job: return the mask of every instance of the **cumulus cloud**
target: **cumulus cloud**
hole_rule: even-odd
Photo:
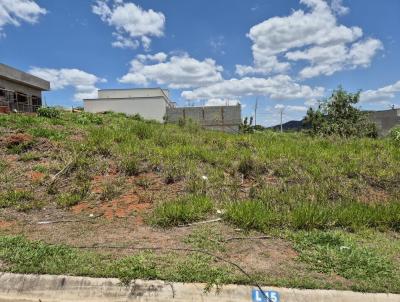
[[[22,22],[26,22],[32,24],[37,23],[41,15],[45,15],[48,11],[46,9],[39,6],[35,1],[31,0],[0,0],[0,37],[5,35],[3,31],[5,26],[8,25],[20,26]]]
[[[131,71],[118,80],[122,83],[129,83],[141,85],[148,85],[152,83],[159,85],[165,85],[173,89],[185,89],[203,86],[222,81],[222,74],[223,68],[217,65],[215,61],[208,58],[202,61],[192,58],[188,54],[174,55],[169,57],[163,53],[159,53],[154,55],[138,55],[131,63]],[[156,61],[153,65],[149,61]]]
[[[389,100],[395,98],[396,94],[400,93],[400,81],[397,81],[396,83],[389,85],[383,87],[375,90],[368,90],[361,93],[360,97],[360,101],[366,103],[383,103],[387,104]]]
[[[308,107],[303,106],[289,105],[279,104],[277,104],[273,107],[276,109],[280,111],[282,110],[292,112],[303,113],[307,112],[308,108]]]
[[[299,74],[301,78],[310,78],[322,75],[331,75],[336,72],[345,69],[353,69],[359,67],[368,67],[370,64],[377,51],[383,48],[382,43],[376,39],[369,38],[369,39],[355,43],[348,47],[344,44],[340,44],[324,46],[316,46],[303,51],[295,51],[286,53],[285,57],[290,60],[296,61],[301,60],[307,60],[311,65],[302,69]]]
[[[225,106],[225,105],[229,106],[233,106],[241,103],[240,102],[240,101],[236,99],[227,99],[215,98],[211,98],[210,100],[209,98],[205,104],[205,106]]]
[[[47,80],[51,83],[51,90],[59,90],[71,87],[75,89],[74,99],[78,101],[85,99],[92,98],[96,98],[98,89],[96,86],[97,83],[106,82],[106,80],[98,77],[94,75],[83,71],[78,69],[56,69],[46,68],[34,67],[28,72],[34,75]]]
[[[341,16],[342,15],[344,15],[350,12],[349,8],[344,6],[342,0],[332,0],[331,3],[331,7],[333,11],[337,14]]]
[[[115,40],[112,44],[114,47],[125,48],[137,48],[141,43],[144,49],[149,49],[151,44],[151,37],[160,37],[164,35],[165,17],[163,13],[154,11],[153,9],[145,10],[139,6],[131,2],[125,2],[122,0],[97,0],[95,4],[92,7],[93,13],[100,16],[101,20],[109,25],[114,27],[116,31],[114,32]]]
[[[189,100],[217,98],[237,98],[258,95],[266,96],[273,99],[308,99],[321,97],[324,93],[324,88],[320,87],[312,88],[306,85],[301,85],[295,82],[288,75],[278,75],[278,76],[267,78],[263,78],[247,77],[239,79],[234,78],[232,79],[226,80],[203,87],[198,88],[191,91],[182,91],[182,97]]]
[[[253,43],[252,48],[254,62],[252,66],[236,65],[236,72],[241,76],[248,74],[260,74],[281,73],[289,70],[291,66],[289,62],[284,60],[307,60],[312,64],[300,71],[300,77],[307,78],[323,74],[328,75],[347,68],[365,67],[369,65],[376,52],[382,48],[382,44],[379,40],[370,38],[359,42],[364,33],[360,27],[349,27],[338,24],[336,15],[348,14],[348,9],[342,5],[342,1],[332,1],[330,6],[328,1],[320,0],[299,0],[302,4],[308,7],[309,11],[297,10],[287,17],[274,17],[252,27],[247,35]]]

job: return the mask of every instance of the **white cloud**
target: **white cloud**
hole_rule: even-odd
[[[309,78],[321,75],[331,75],[336,72],[345,69],[353,69],[359,67],[368,67],[370,64],[377,51],[383,48],[382,43],[376,39],[369,38],[369,39],[352,44],[351,48],[349,48],[344,44],[336,44],[325,46],[316,46],[303,51],[286,52],[285,56],[286,58],[293,61],[304,60],[309,61],[310,65],[302,69],[299,74],[301,78]]]
[[[396,83],[389,85],[383,87],[376,90],[368,90],[361,93],[360,97],[360,101],[366,103],[377,103],[388,104],[388,100],[395,98],[396,94],[400,93],[400,81],[397,81]]]
[[[236,73],[242,76],[249,74],[259,74],[282,73],[288,71],[292,65],[283,59],[296,60],[309,60],[312,65],[303,69],[299,76],[307,78],[323,74],[330,75],[340,70],[348,68],[365,67],[369,65],[376,52],[382,48],[382,43],[378,40],[369,38],[362,41],[358,41],[363,35],[362,29],[358,27],[349,27],[338,24],[336,14],[341,15],[348,12],[348,8],[342,6],[342,1],[333,0],[330,6],[327,0],[300,0],[301,3],[308,7],[309,11],[297,10],[287,17],[274,17],[252,27],[247,35],[253,42],[252,49],[254,62],[253,66],[236,65]]]
[[[22,22],[26,22],[32,24],[34,24],[38,22],[40,16],[46,14],[47,10],[39,6],[35,1],[31,0],[0,0],[0,38],[5,35],[3,31],[5,26],[9,24],[9,25],[20,26]]]
[[[334,12],[340,16],[345,15],[350,12],[349,8],[344,6],[342,0],[332,0],[331,3],[331,7]]]
[[[226,80],[203,87],[198,88],[191,91],[183,91],[181,96],[188,100],[218,98],[237,98],[257,95],[262,96],[266,96],[273,99],[290,99],[317,98],[323,96],[325,90],[321,87],[312,88],[306,85],[301,85],[294,82],[288,75],[278,75],[278,76],[267,78],[261,78],[247,77],[239,79],[234,79]]]
[[[28,72],[34,75],[47,80],[51,83],[51,90],[59,90],[64,89],[68,87],[73,87],[75,90],[74,98],[78,101],[84,99],[97,97],[97,89],[96,84],[102,82],[106,82],[106,80],[98,77],[92,74],[82,71],[78,69],[56,69],[46,68],[34,67]]]
[[[93,13],[100,16],[101,20],[105,22],[109,25],[115,27],[116,31],[114,35],[117,39],[111,44],[115,47],[124,48],[137,48],[141,42],[145,50],[149,49],[151,42],[151,37],[160,37],[164,35],[165,17],[163,13],[154,11],[153,9],[145,10],[136,4],[129,2],[126,3],[122,0],[97,0],[95,4],[92,7]],[[111,6],[109,2],[114,2]]]
[[[209,98],[205,104],[205,106],[226,106],[224,105],[233,106],[241,103],[240,102],[240,101],[236,99],[227,99],[215,98],[211,98],[210,100]]]
[[[165,85],[173,89],[190,88],[203,86],[222,81],[222,75],[223,67],[216,65],[215,61],[208,58],[202,61],[191,58],[188,54],[174,55],[167,59],[167,55],[163,53],[159,53],[154,55],[138,55],[131,63],[131,68],[128,74],[124,75],[119,81],[123,83],[129,83],[141,85],[148,85],[151,83],[155,83],[159,85]],[[148,60],[156,61],[156,64],[146,64]]]
[[[280,104],[276,104],[274,107],[275,109],[280,111],[282,110],[292,112],[304,113],[307,112],[308,108],[304,106],[288,105]]]
[[[164,62],[168,57],[168,55],[163,52],[160,52],[153,55],[147,54],[148,55],[140,54],[135,57],[140,61],[144,63],[145,62],[149,61]]]

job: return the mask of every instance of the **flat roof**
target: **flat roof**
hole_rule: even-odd
[[[144,87],[146,88],[129,88],[113,89],[100,89],[97,91],[123,91],[140,90],[162,90],[169,91],[169,89],[165,89],[158,87],[154,87],[150,88]]]
[[[36,88],[43,91],[46,91],[50,90],[50,82],[35,76],[22,71],[16,69],[7,65],[0,63],[0,77],[10,81],[16,82],[20,84],[25,85]]]

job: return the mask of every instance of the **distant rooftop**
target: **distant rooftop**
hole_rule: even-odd
[[[50,90],[50,82],[40,78],[24,72],[16,69],[7,65],[3,64],[0,63],[0,78],[4,78],[4,79],[25,85],[30,86],[43,91],[47,91]]]

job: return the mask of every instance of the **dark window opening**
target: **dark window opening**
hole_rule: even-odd
[[[36,96],[32,96],[32,108],[33,112],[36,112],[38,108],[40,108],[42,105],[42,100],[41,98]]]
[[[17,102],[20,103],[28,103],[28,98],[26,94],[21,93],[17,92],[16,95],[17,93]]]
[[[4,88],[0,87],[0,97],[5,97],[6,96],[6,92]]]

